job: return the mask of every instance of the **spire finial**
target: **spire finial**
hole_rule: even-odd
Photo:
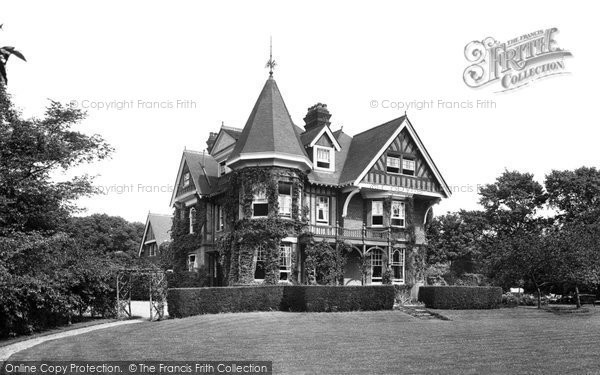
[[[269,76],[272,77],[273,75],[273,71],[275,67],[277,64],[274,59],[273,61],[272,54],[272,38],[270,35],[270,57],[265,67],[269,68]]]

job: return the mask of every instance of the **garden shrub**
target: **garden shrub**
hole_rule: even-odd
[[[287,285],[265,286],[218,287],[212,288],[177,288],[168,290],[167,299],[170,316],[178,318],[201,314],[229,312],[269,311],[279,310],[288,311],[322,312],[368,310],[391,310],[393,306],[395,293],[393,286],[309,286]]]
[[[423,302],[428,308],[449,309],[486,309],[499,308],[502,300],[502,289],[499,287],[483,287],[461,286],[423,286],[419,288],[419,301]]]
[[[395,292],[395,304],[403,305],[404,304],[410,302],[412,298],[411,296],[411,292],[413,285],[411,284],[407,284],[399,285],[395,284],[393,285]]]

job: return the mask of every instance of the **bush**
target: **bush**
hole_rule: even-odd
[[[170,316],[178,318],[201,314],[229,312],[269,311],[286,311],[320,312],[341,311],[372,310],[391,310],[393,306],[395,293],[393,286],[311,286],[275,285],[273,286],[223,287],[207,288],[177,288],[168,290],[167,301]]]
[[[502,289],[499,287],[480,287],[458,286],[422,286],[419,290],[419,301],[422,301],[428,308],[449,309],[486,309],[499,308],[502,300]]]
[[[411,301],[412,299],[411,295],[411,291],[413,286],[412,284],[408,284],[400,285],[395,284],[393,285],[395,292],[395,304],[403,305]]]
[[[167,282],[169,288],[196,288],[205,287],[209,285],[209,279],[208,272],[205,266],[201,266],[196,272],[182,271],[184,272],[167,273]]]

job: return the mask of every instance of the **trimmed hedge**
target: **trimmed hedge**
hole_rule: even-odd
[[[500,307],[502,299],[502,289],[499,287],[458,286],[423,286],[419,288],[419,301],[423,302],[428,308],[445,309],[492,309]]]
[[[322,312],[370,310],[389,310],[393,308],[395,293],[393,286],[309,286],[276,285],[268,286],[193,288],[179,288],[169,289],[167,295],[168,310],[171,317],[180,318],[194,315],[230,312],[269,311]]]

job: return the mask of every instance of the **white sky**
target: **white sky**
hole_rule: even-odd
[[[269,73],[263,68],[268,58],[269,35],[273,36],[274,58],[279,64],[274,75],[295,123],[302,126],[307,107],[319,102],[328,103],[334,131],[341,125],[352,135],[402,115],[404,110],[371,108],[370,101],[435,101],[434,109],[408,110],[409,117],[449,185],[472,192],[457,192],[438,206],[436,212],[476,208],[476,185],[492,182],[505,168],[532,172],[540,182],[551,169],[572,169],[583,165],[599,167],[597,106],[600,87],[595,7],[550,1],[520,2],[446,2],[299,2],[95,1],[4,1],[1,7],[0,45],[14,45],[28,57],[27,64],[12,58],[8,65],[9,91],[26,116],[40,115],[49,98],[66,102],[76,99],[77,103],[134,101],[132,109],[91,109],[80,131],[100,134],[117,149],[111,160],[87,166],[84,171],[97,177],[98,184],[114,191],[79,202],[89,213],[99,212],[122,216],[129,220],[144,221],[147,212],[170,213],[170,191],[150,193],[144,189],[171,190],[184,147],[202,151],[209,131],[217,131],[221,123],[242,128]],[[513,92],[497,94],[493,88],[472,89],[463,84],[462,75],[468,64],[463,55],[465,44],[491,36],[503,42],[535,30],[558,27],[557,44],[575,55],[566,61],[566,68],[571,74],[543,79]],[[436,101],[472,101],[495,100],[496,109],[440,109]],[[176,108],[178,100],[193,101],[196,108],[139,109],[138,101],[171,102]]]

